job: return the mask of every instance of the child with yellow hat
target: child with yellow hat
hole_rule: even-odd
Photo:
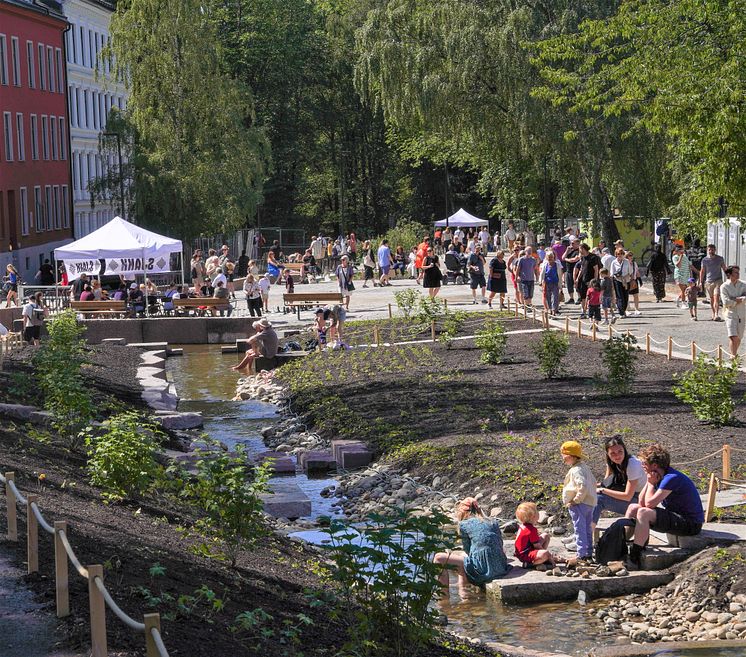
[[[579,560],[590,560],[592,556],[593,546],[592,526],[594,509],[597,503],[597,497],[595,479],[591,470],[585,461],[581,445],[576,441],[565,441],[561,447],[561,452],[564,463],[570,467],[565,477],[562,493],[563,504],[568,508],[573,524],[575,539]]]

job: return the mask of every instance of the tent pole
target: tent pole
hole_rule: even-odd
[[[147,276],[145,262],[145,251],[146,250],[142,249],[142,265],[144,280],[145,292],[144,296],[145,308],[145,313],[146,317],[149,317],[148,289],[147,286]]]
[[[55,255],[54,257],[55,277],[55,309],[59,310],[60,306],[59,299],[59,267],[58,262]]]

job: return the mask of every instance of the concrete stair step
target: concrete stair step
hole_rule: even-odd
[[[254,458],[255,463],[262,464],[266,461],[272,460],[271,469],[274,475],[296,475],[296,463],[288,454],[281,452],[268,451],[257,454]]]

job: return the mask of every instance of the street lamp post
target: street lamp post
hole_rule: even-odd
[[[124,187],[124,181],[122,159],[121,136],[118,132],[105,132],[102,134],[106,137],[115,137],[117,142],[119,174],[120,198],[122,218],[126,220],[125,198]]]

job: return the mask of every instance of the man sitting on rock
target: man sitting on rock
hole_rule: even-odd
[[[231,369],[237,371],[250,371],[255,359],[260,356],[267,358],[273,358],[277,355],[279,344],[279,338],[271,323],[268,319],[263,317],[261,320],[255,321],[252,325],[255,330],[255,334],[248,339],[248,349],[242,361]]]
[[[704,513],[700,496],[693,482],[684,474],[670,467],[670,455],[661,444],[653,444],[642,450],[639,457],[647,476],[647,482],[639,496],[639,503],[630,505],[626,513],[626,517],[635,520],[634,537],[627,566],[631,571],[640,569],[642,553],[648,542],[650,530],[680,536],[693,536],[700,533],[704,520]]]

